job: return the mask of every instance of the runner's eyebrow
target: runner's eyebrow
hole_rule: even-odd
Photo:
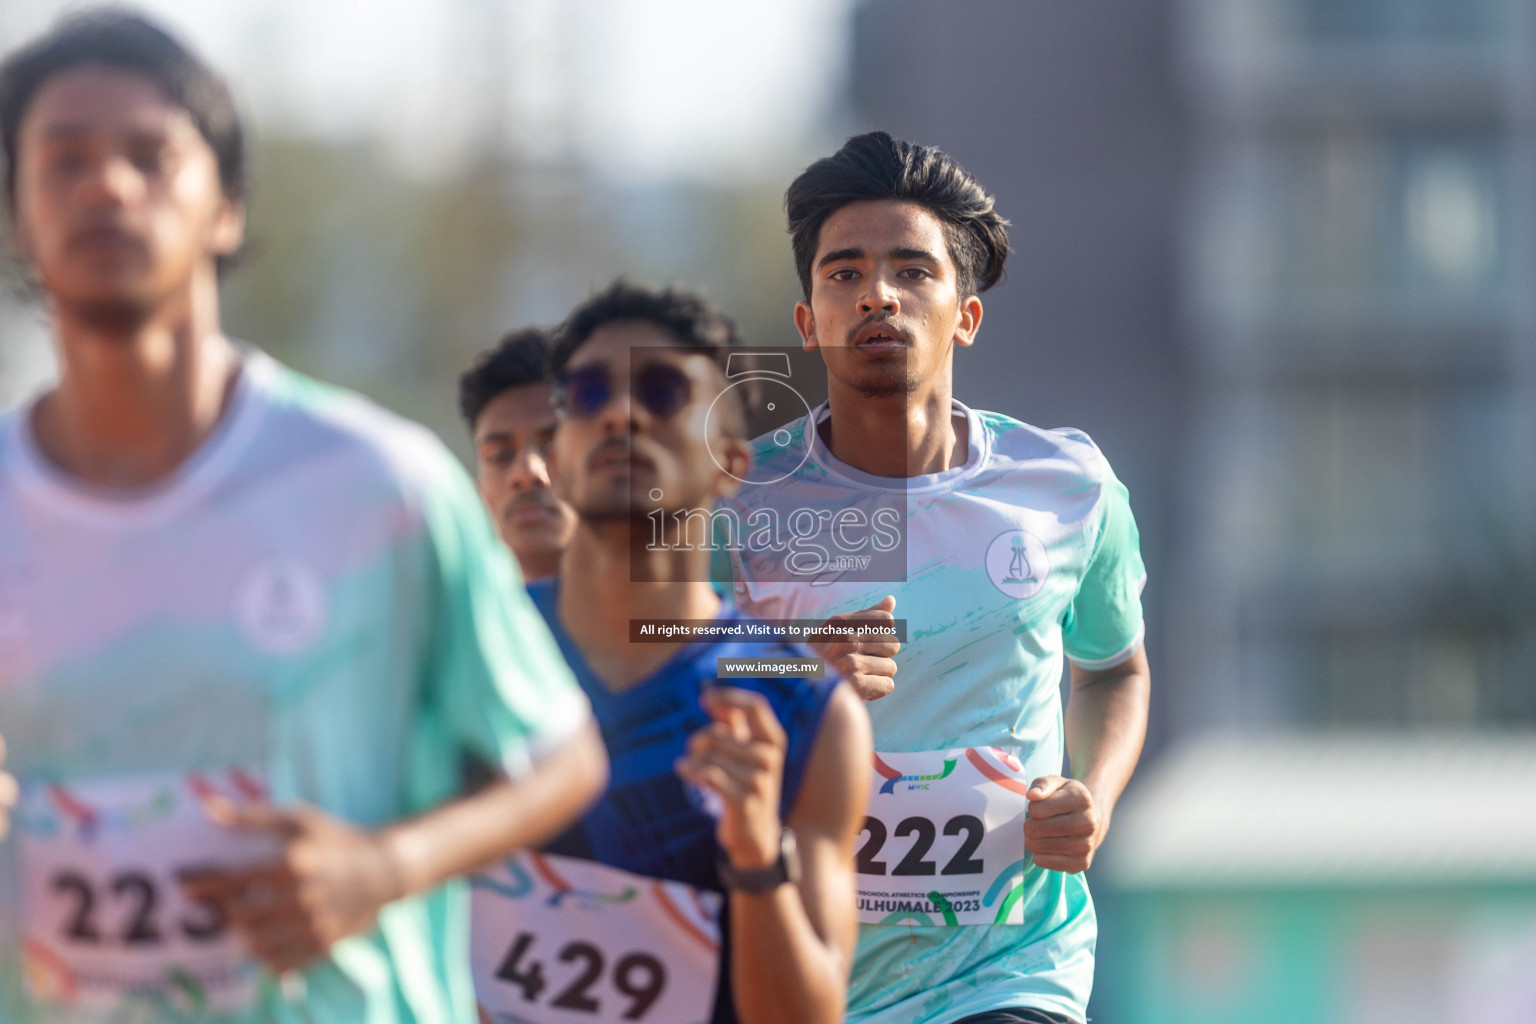
[[[900,247],[891,250],[889,254],[891,258],[898,260],[913,259],[925,260],[936,264],[940,262],[939,258],[931,252],[923,249],[910,247]]]
[[[90,122],[62,120],[45,125],[41,133],[45,140],[68,140],[90,136],[102,130]],[[159,145],[165,144],[170,138],[168,133],[156,127],[130,127],[113,133],[134,143],[149,143]]]
[[[823,267],[831,263],[840,261],[860,259],[865,256],[864,250],[857,247],[850,247],[829,252],[818,261],[818,268]]]

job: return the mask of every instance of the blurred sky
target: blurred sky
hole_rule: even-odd
[[[260,129],[312,133],[331,139],[380,140],[405,167],[428,177],[450,172],[487,138],[534,159],[582,165],[630,184],[659,179],[777,179],[800,162],[846,73],[850,0],[780,0],[753,4],[701,0],[144,0],[134,6],[162,17],[226,73]],[[3,0],[0,4],[0,41],[9,47],[42,31],[60,12],[85,5],[61,0]]]

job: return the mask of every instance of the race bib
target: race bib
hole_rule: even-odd
[[[859,922],[869,924],[910,923],[925,925],[1023,924],[1024,829],[1028,783],[1019,760],[993,746],[910,753],[874,753],[871,793],[861,847],[856,856]]]
[[[614,1024],[653,1021],[657,1024],[702,1024],[712,1018],[719,973],[721,893],[637,875],[592,862],[548,854],[517,853],[493,871],[472,877],[472,968],[478,1002],[494,1024]]]
[[[213,792],[238,800],[264,799],[264,788],[252,775],[234,770],[177,776],[169,773],[59,785],[27,780],[15,815],[24,913],[24,969],[32,996],[38,1002],[111,1010],[133,1001],[191,1010],[241,1010],[255,999],[257,968],[213,907],[186,898],[177,879],[192,869],[242,866],[270,858],[276,852],[271,839],[237,834],[206,821],[198,797]]]

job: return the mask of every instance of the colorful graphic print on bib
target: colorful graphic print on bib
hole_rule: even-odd
[[[200,799],[214,793],[238,800],[263,799],[266,792],[254,773],[231,770],[217,773],[161,773],[60,785],[28,779],[15,818],[22,876],[25,970],[33,997],[40,1002],[113,1010],[134,1001],[192,1012],[240,1010],[255,999],[257,968],[215,908],[187,899],[177,879],[191,870],[242,866],[272,857],[273,840],[231,832],[206,820]]]
[[[908,922],[925,925],[1023,924],[1022,886],[1025,863],[1023,824],[1027,814],[1027,779],[1017,758],[992,746],[909,753],[874,753],[872,787],[862,843],[856,855],[859,922],[869,924]]]
[[[495,1024],[611,1024],[636,1021],[660,1024],[701,1024],[711,1018],[718,983],[723,895],[677,882],[644,877],[593,862],[550,854],[515,854],[494,871],[472,877],[472,966],[478,1001]]]

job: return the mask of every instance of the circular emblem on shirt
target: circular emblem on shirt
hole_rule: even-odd
[[[1049,574],[1050,567],[1044,544],[1040,539],[1023,530],[1010,530],[1000,534],[991,541],[986,552],[985,565],[989,577],[999,591],[1011,598],[1024,599],[1035,595],[1043,586]]]
[[[289,655],[300,653],[312,646],[323,632],[327,616],[327,600],[322,579],[313,568],[293,558],[279,558],[260,563],[247,574],[237,588],[235,600],[236,617],[241,632],[254,647],[268,654]]]

